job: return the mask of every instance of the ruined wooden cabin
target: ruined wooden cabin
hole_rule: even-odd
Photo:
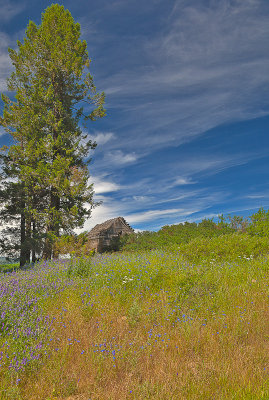
[[[126,234],[130,234],[135,233],[133,229],[126,221],[123,217],[116,217],[118,218],[111,219],[104,222],[105,223],[98,224],[89,232],[88,237],[90,245],[90,249],[94,250],[97,252],[102,252],[110,249],[113,241],[114,240],[119,237]]]

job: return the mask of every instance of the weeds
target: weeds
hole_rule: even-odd
[[[24,400],[75,399],[141,399],[265,399],[269,397],[268,316],[269,259],[266,254],[266,245],[257,237],[247,246],[243,234],[241,243],[236,235],[231,235],[229,244],[228,238],[220,236],[207,242],[203,253],[202,242],[197,239],[180,249],[134,253],[97,255],[90,259],[72,259],[69,264],[52,263],[47,265],[41,264],[28,271],[19,271],[1,277],[1,314],[0,365],[1,399],[15,398]],[[232,256],[228,257],[230,249],[235,249]]]
[[[75,258],[73,257],[70,262],[67,271],[67,276],[68,278],[73,277],[87,278],[91,273],[91,258],[89,257],[85,257]]]

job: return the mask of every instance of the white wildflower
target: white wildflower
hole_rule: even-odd
[[[124,276],[124,278],[122,282],[124,284],[128,282],[133,281],[134,278],[132,277]]]

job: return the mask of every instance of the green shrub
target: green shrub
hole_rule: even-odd
[[[197,238],[186,244],[179,245],[179,251],[188,261],[197,262],[210,259],[211,260],[231,260],[240,257],[249,259],[269,253],[269,240],[265,237],[256,237],[240,233],[233,233],[233,234],[210,238]]]
[[[15,270],[18,270],[20,267],[19,263],[3,263],[5,264],[0,264],[0,273],[3,272],[11,272]]]
[[[269,237],[269,210],[267,210],[267,211],[262,208],[260,208],[258,212],[253,214],[250,218],[251,219],[251,223],[248,227],[248,233],[254,236],[267,237]]]
[[[212,237],[219,236],[226,233],[231,233],[235,231],[227,224],[222,223],[218,224],[214,223],[213,220],[206,219],[198,224],[194,222],[190,223],[186,222],[175,225],[167,226],[162,227],[158,232],[152,232],[146,231],[135,233],[119,239],[119,242],[116,250],[136,251],[145,250],[162,249],[181,244],[190,242],[193,239],[199,237]]]
[[[88,277],[91,273],[92,272],[91,261],[91,257],[85,257],[75,258],[73,257],[70,262],[67,271],[67,275],[69,278],[72,277],[77,277],[84,278]]]

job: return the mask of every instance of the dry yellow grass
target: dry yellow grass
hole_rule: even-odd
[[[204,310],[192,314],[194,319],[178,323],[164,316],[168,314],[169,308],[167,296],[163,292],[159,302],[149,297],[141,298],[139,305],[141,313],[136,319],[124,306],[104,295],[99,298],[99,306],[95,305],[94,310],[81,304],[79,293],[70,290],[58,299],[50,310],[51,315],[55,317],[53,349],[59,348],[35,375],[26,376],[21,384],[23,397],[32,400],[59,399],[87,400],[166,399],[267,399],[268,392],[269,346],[269,317],[268,300],[264,295],[264,287],[251,293],[252,304],[246,297],[240,309],[236,304],[230,304],[232,311],[224,315],[218,315]]]
[[[186,263],[179,252],[157,252],[100,256],[91,261],[81,259],[65,267],[47,265],[33,273],[18,275],[25,280],[24,298],[20,297],[24,310],[29,302],[29,287],[36,313],[32,313],[33,307],[24,316],[32,318],[30,328],[36,327],[35,318],[41,315],[50,315],[48,321],[53,320],[52,331],[49,324],[43,336],[38,329],[36,336],[20,336],[26,338],[26,343],[4,331],[0,343],[3,347],[4,356],[0,373],[0,400],[7,400],[142,400],[149,399],[156,400],[269,400],[269,301],[268,297],[269,275],[269,258],[240,257],[231,262],[202,261],[194,265]],[[14,321],[8,313],[9,309],[16,311],[17,304],[14,297],[12,308],[6,308],[10,330],[20,320],[19,315]],[[26,353],[29,361],[24,368],[17,368],[10,362],[16,355],[22,366]],[[40,345],[40,358],[36,359],[30,355]],[[27,319],[22,319],[22,328],[28,330]],[[37,326],[40,330],[44,324],[42,319]],[[9,297],[4,305],[13,299]]]

